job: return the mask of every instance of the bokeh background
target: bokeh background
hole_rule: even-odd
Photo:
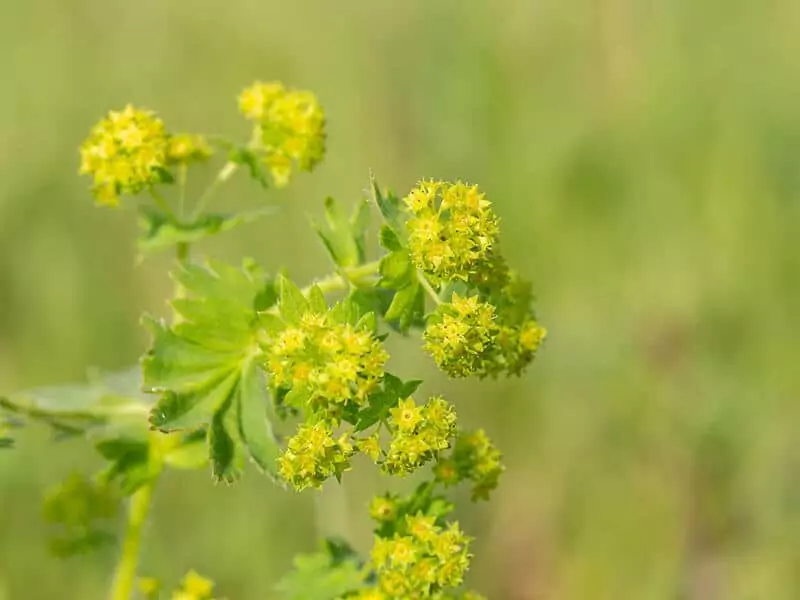
[[[361,197],[372,168],[382,183],[404,194],[419,177],[466,178],[483,186],[502,218],[504,251],[538,289],[538,313],[551,334],[541,357],[523,378],[497,382],[451,382],[436,373],[413,340],[400,344],[399,374],[426,376],[426,389],[455,399],[465,424],[483,424],[505,452],[508,470],[492,503],[458,508],[462,525],[478,539],[470,584],[496,600],[787,600],[800,598],[800,320],[800,3],[790,0],[662,0],[350,1],[346,2],[31,0],[0,4],[0,391],[81,380],[88,365],[112,369],[135,363],[148,341],[138,323],[142,311],[166,315],[168,256],[136,260],[134,212],[96,209],[77,170],[77,147],[98,117],[129,102],[157,109],[170,128],[247,136],[247,125],[236,113],[235,96],[250,80],[276,79],[317,92],[329,115],[329,156],[316,172],[265,198],[284,207],[279,216],[204,244],[199,251],[234,262],[247,253],[271,270],[285,265],[300,282],[328,270],[327,257],[306,221],[327,194],[349,203]],[[370,543],[365,503],[386,482],[364,469],[319,495],[281,492],[253,470],[235,487],[214,486],[207,472],[169,474],[161,484],[145,545],[144,571],[174,581],[191,566],[218,580],[220,592],[233,600],[277,597],[272,588],[296,552],[313,550],[318,531],[349,534],[362,549]],[[60,562],[47,554],[39,506],[44,491],[73,470],[94,471],[101,463],[81,441],[53,445],[44,429],[24,431],[15,451],[0,453],[0,600],[104,598],[115,551]],[[264,203],[264,193],[241,177],[214,200],[214,208]]]

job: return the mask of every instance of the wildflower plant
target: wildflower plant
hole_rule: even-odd
[[[152,340],[139,365],[118,373],[94,373],[85,385],[37,389],[0,399],[0,448],[11,447],[13,431],[25,421],[43,421],[61,436],[83,435],[108,463],[95,475],[73,474],[46,498],[44,516],[53,528],[52,547],[60,555],[81,553],[118,540],[114,521],[123,503],[128,507],[121,555],[109,599],[208,600],[216,596],[213,582],[191,570],[173,593],[163,592],[161,583],[137,572],[142,536],[157,482],[166,470],[210,467],[214,480],[235,483],[249,461],[281,486],[297,492],[344,480],[360,453],[387,476],[404,477],[423,470],[426,479],[406,495],[377,494],[365,510],[375,523],[373,545],[359,554],[343,540],[327,539],[318,553],[300,556],[277,588],[290,600],[481,598],[463,587],[471,559],[471,539],[453,517],[454,505],[445,497],[449,487],[469,483],[473,500],[488,499],[504,469],[500,452],[483,430],[462,430],[452,400],[420,393],[420,381],[389,372],[386,336],[420,334],[420,347],[452,378],[520,375],[531,362],[546,334],[533,313],[530,285],[508,267],[499,247],[500,221],[486,195],[476,184],[423,180],[402,199],[371,181],[369,198],[358,203],[349,215],[334,199],[325,201],[324,218],[312,223],[333,262],[333,272],[301,288],[286,274],[269,274],[249,258],[237,266],[192,256],[191,248],[204,239],[276,212],[272,206],[231,214],[208,211],[208,204],[222,185],[242,170],[264,187],[287,185],[298,172],[311,171],[325,154],[325,116],[314,94],[258,81],[239,94],[238,109],[253,129],[244,143],[171,130],[151,111],[130,106],[111,112],[94,127],[80,149],[80,173],[89,176],[97,204],[138,210],[142,227],[138,243],[142,255],[172,247],[176,257],[171,319],[142,318]],[[220,170],[192,205],[187,197],[187,180],[196,165],[221,159]],[[380,255],[368,259],[367,237],[373,212],[379,216]]]

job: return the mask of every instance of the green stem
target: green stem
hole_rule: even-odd
[[[216,190],[233,176],[238,169],[239,165],[229,161],[224,165],[210,185],[205,190],[198,200],[193,210],[192,216],[192,220],[196,220],[202,213],[209,201],[213,196]]]
[[[184,216],[187,188],[188,170],[188,166],[186,162],[182,162],[179,167],[178,178],[180,192],[179,199],[179,215],[182,220]]]
[[[151,196],[154,200],[157,206],[174,222],[178,223],[178,218],[170,207],[165,198],[156,191],[154,187],[151,187],[149,191]]]
[[[155,479],[140,488],[131,496],[128,509],[128,521],[121,556],[117,566],[109,600],[128,600],[132,597],[138,566],[143,529],[150,509]]]
[[[179,264],[184,265],[188,262],[189,256],[190,246],[188,242],[178,242],[176,245],[176,258]]]
[[[426,292],[433,300],[436,305],[440,305],[442,301],[438,294],[431,284],[427,278],[424,273],[417,271],[418,279],[423,288]]]
[[[333,274],[318,280],[302,290],[306,294],[315,284],[324,293],[348,289],[351,284],[356,285],[363,282],[363,280],[378,273],[380,261],[373,261],[357,267],[345,268],[341,268],[342,274]]]

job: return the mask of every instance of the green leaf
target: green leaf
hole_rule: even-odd
[[[397,405],[400,400],[412,396],[421,383],[420,379],[406,382],[389,373],[385,373],[382,389],[369,397],[369,405],[358,413],[358,420],[355,428],[356,432],[365,430],[379,422],[386,420],[389,416],[389,411]]]
[[[416,272],[413,266],[410,258],[407,252],[401,250],[391,252],[383,257],[380,263],[379,270],[381,277],[380,286],[393,289],[399,289],[412,283],[416,278]]]
[[[402,249],[403,245],[398,236],[392,228],[385,224],[382,224],[380,229],[379,238],[381,246],[390,251],[397,251]]]
[[[415,276],[412,282],[398,290],[384,316],[385,320],[390,323],[394,323],[401,332],[407,332],[411,327],[423,325],[424,307],[424,291]]]
[[[274,282],[251,263],[246,263],[244,270],[213,262],[206,265],[187,265],[173,275],[185,294],[171,302],[179,318],[172,327],[148,318],[145,322],[153,336],[152,348],[142,360],[145,390],[162,395],[150,413],[150,425],[163,431],[207,429],[209,456],[215,478],[229,483],[240,475],[247,455],[265,472],[275,477],[279,450],[268,415],[269,397],[257,359],[261,352],[256,333],[265,319],[257,311],[270,308],[266,299],[275,297],[274,292],[267,294],[264,289],[274,290]],[[281,297],[296,298],[286,285],[281,285]]]
[[[63,482],[48,493],[43,504],[43,517],[51,528],[49,541],[51,550],[56,556],[65,557],[85,553],[114,542],[113,525],[119,509],[120,499],[113,489],[101,481],[93,480],[75,472]]]
[[[312,220],[313,225],[336,265],[343,267],[352,267],[363,263],[365,259],[365,238],[369,215],[369,205],[364,201],[357,204],[352,214],[349,218],[338,203],[330,197],[325,200],[325,221]]]
[[[233,147],[229,153],[229,160],[233,163],[247,167],[251,177],[259,183],[265,189],[270,187],[270,179],[258,154],[245,147]]]
[[[328,305],[324,295],[319,286],[315,284],[311,288],[308,295],[309,304],[312,311],[319,314],[323,314],[327,312],[328,308]]]
[[[349,592],[357,591],[364,585],[364,574],[361,568],[361,562],[347,543],[336,540],[327,540],[323,550],[317,553],[297,556],[294,560],[294,570],[282,578],[275,588],[288,600],[336,600]]]
[[[29,420],[47,424],[59,435],[84,435],[109,464],[101,474],[105,481],[118,481],[123,494],[130,494],[156,476],[162,469],[161,457],[152,449],[160,445],[148,428],[147,416],[155,398],[142,392],[141,369],[137,366],[119,372],[90,374],[88,383],[40,388],[22,392],[0,401],[4,408]],[[197,435],[184,435],[171,439],[168,445],[169,452],[177,455],[196,441]]]
[[[22,425],[22,421],[16,418],[8,416],[10,417],[0,417],[0,450],[13,447],[14,441],[10,435],[12,429],[20,428]]]
[[[268,215],[274,214],[275,209],[271,207],[231,214],[211,213],[204,214],[192,222],[178,223],[165,213],[155,208],[144,206],[140,210],[140,224],[141,232],[138,239],[139,250],[143,253],[150,253],[172,247],[179,243],[195,243],[208,237],[229,231],[239,225],[252,222]]]
[[[401,242],[405,240],[405,223],[406,219],[400,199],[388,190],[383,193],[374,177],[371,177],[371,187],[373,200],[378,207],[388,228],[394,232],[397,240]]]
[[[301,290],[286,276],[281,276],[279,283],[279,307],[281,315],[286,322],[294,324],[298,324],[302,316],[310,310],[310,305],[308,300],[303,294]]]

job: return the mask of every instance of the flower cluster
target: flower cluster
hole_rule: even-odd
[[[172,600],[214,600],[213,596],[214,582],[207,578],[202,576],[192,569],[182,579],[180,587],[172,592],[171,597]],[[138,580],[138,588],[140,593],[149,600],[155,600],[160,597],[161,584],[158,579],[150,577],[143,577]]]
[[[304,424],[299,427],[297,433],[289,440],[287,449],[278,460],[280,475],[299,491],[309,487],[320,487],[325,480],[332,476],[339,478],[343,472],[350,468],[350,459],[355,451],[346,434],[334,439],[331,426],[323,422],[319,422],[312,425]]]
[[[274,388],[293,389],[313,412],[323,412],[326,418],[337,420],[347,404],[362,405],[369,394],[379,386],[384,374],[384,368],[388,355],[381,344],[368,329],[337,322],[330,312],[323,314],[308,312],[300,320],[299,324],[286,327],[271,340],[267,353],[267,369]]]
[[[361,591],[357,598],[410,599],[441,597],[447,591],[461,585],[471,557],[468,550],[470,540],[460,529],[457,522],[441,527],[435,517],[419,513],[413,516],[405,516],[404,533],[397,533],[388,538],[376,536],[371,555],[371,565],[375,572],[377,581],[374,587]]]
[[[316,98],[311,92],[287,89],[279,82],[266,83],[256,82],[243,91],[239,97],[239,108],[243,115],[256,123],[253,136],[253,147],[263,153],[263,160],[269,169],[276,187],[287,185],[294,168],[310,172],[325,154],[325,116]]]
[[[452,406],[441,397],[433,397],[423,406],[417,406],[414,400],[410,398],[400,401],[397,407],[391,409],[389,423],[393,430],[393,435],[382,467],[388,474],[408,474],[433,459],[441,451],[448,449],[456,428],[456,415]]]
[[[481,301],[478,296],[462,297],[454,293],[450,302],[441,304],[430,318],[424,333],[425,348],[432,356],[442,370],[453,377],[462,377],[474,374],[483,374],[490,368],[489,364],[492,360],[499,330],[495,321],[496,314],[495,307],[490,303]]]
[[[167,157],[168,138],[162,121],[149,111],[135,108],[129,105],[121,111],[112,111],[94,127],[80,149],[81,158],[80,173],[90,175],[94,178],[93,192],[98,204],[117,205],[121,194],[137,194],[146,188],[164,180]]]
[[[182,133],[173,135],[169,138],[167,149],[167,160],[170,164],[179,163],[185,164],[194,161],[202,161],[207,159],[213,154],[213,150],[204,136],[197,134]]]
[[[485,262],[495,244],[498,231],[498,221],[483,193],[476,187],[460,182],[422,181],[404,200],[410,215],[406,225],[410,255],[415,266],[425,273],[446,280],[458,279],[465,280]]]
[[[439,460],[434,469],[435,477],[446,485],[454,485],[462,481],[469,480],[473,482],[472,495],[473,500],[481,499],[488,500],[490,492],[497,487],[499,478],[505,468],[501,461],[501,454],[482,429],[471,432],[463,432],[457,437],[453,451],[449,457]]]

